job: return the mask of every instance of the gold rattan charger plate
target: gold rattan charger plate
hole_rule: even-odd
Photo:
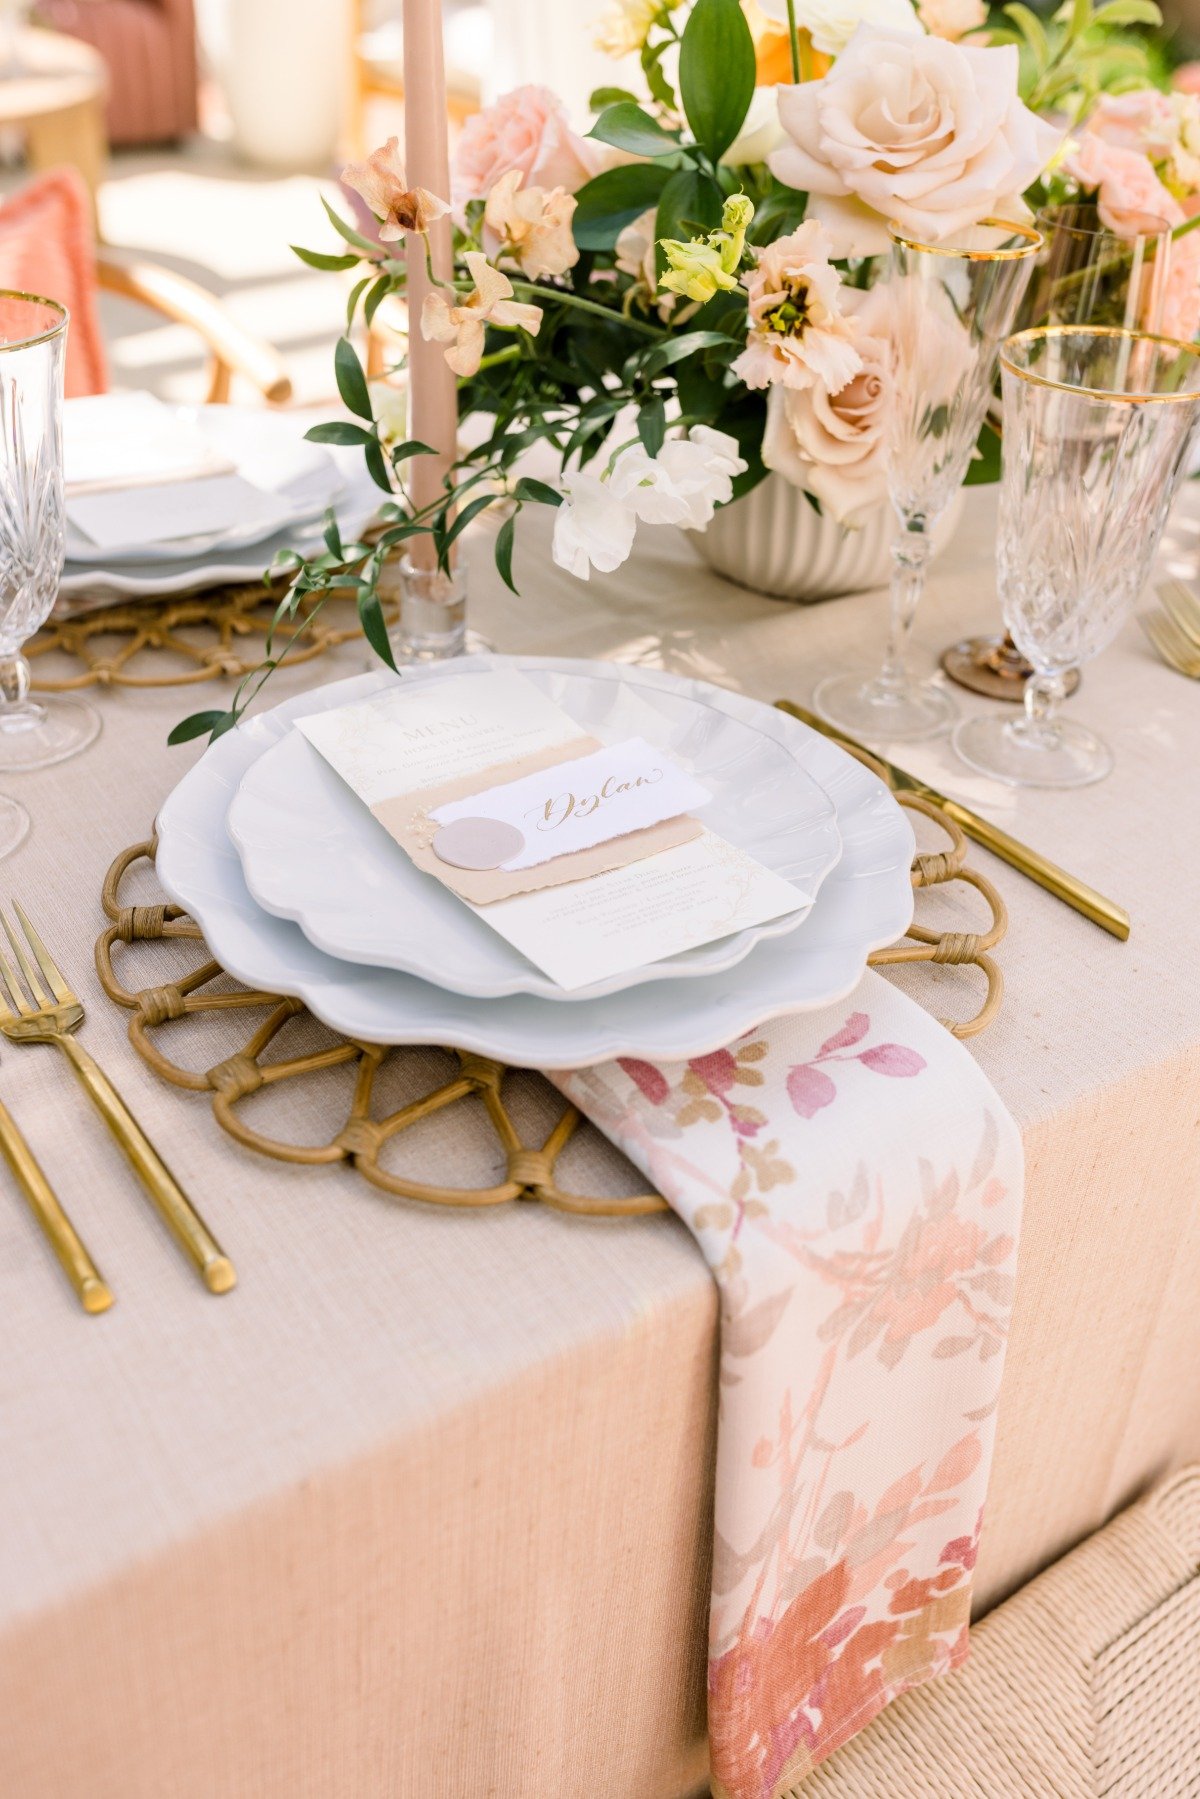
[[[175,600],[128,601],[48,621],[25,650],[34,668],[34,690],[57,693],[96,687],[157,688],[185,687],[221,678],[240,679],[262,664],[266,637],[284,588],[257,583],[229,586]],[[352,595],[334,595],[324,602],[318,617],[313,599],[302,599],[295,618],[287,623],[285,637],[298,633],[288,653],[288,663],[299,666],[362,634]],[[395,605],[384,601],[384,616],[392,623]]]
[[[163,1080],[191,1092],[208,1094],[215,1120],[227,1134],[247,1149],[280,1161],[310,1166],[348,1164],[371,1185],[397,1197],[459,1207],[483,1207],[530,1199],[567,1213],[626,1217],[665,1210],[667,1204],[657,1193],[602,1198],[568,1192],[556,1181],[556,1164],[581,1118],[569,1104],[537,1145],[524,1144],[504,1100],[505,1066],[495,1060],[453,1049],[457,1074],[401,1107],[375,1116],[380,1073],[389,1058],[419,1053],[335,1037],[328,1047],[286,1059],[270,1059],[271,1048],[289,1021],[308,1014],[301,1001],[249,988],[229,978],[216,960],[197,961],[189,946],[204,942],[199,928],[178,906],[169,903],[125,904],[121,889],[137,864],[155,860],[154,838],[122,850],[105,875],[102,902],[109,924],[96,942],[97,972],[108,998],[130,1011],[129,1039],[138,1056]],[[1002,979],[990,953],[1007,929],[1006,905],[990,881],[966,863],[967,843],[961,831],[924,801],[905,793],[899,803],[933,821],[947,834],[947,848],[915,855],[911,880],[918,891],[964,882],[981,897],[991,916],[982,932],[944,932],[914,923],[903,940],[869,957],[873,967],[922,964],[976,969],[984,976],[987,992],[977,1011],[964,1022],[943,1021],[956,1037],[972,1036],[992,1022],[1002,1000]],[[432,1186],[384,1168],[381,1156],[396,1135],[472,1096],[479,1096],[505,1161],[505,1179],[483,1187]],[[239,1103],[271,1086],[347,1065],[354,1073],[351,1103],[340,1127],[323,1143],[305,1146],[277,1140],[252,1127],[239,1112]],[[193,1070],[170,1058],[155,1038],[180,1020],[216,1013],[254,1013],[240,1047],[206,1070]],[[135,944],[176,944],[189,965],[167,982],[136,989],[119,979],[113,959],[119,947],[124,960]]]

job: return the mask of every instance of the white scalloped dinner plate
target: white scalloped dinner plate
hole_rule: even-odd
[[[97,550],[93,557],[67,559],[59,588],[61,598],[164,597],[235,581],[258,581],[280,550],[295,549],[307,557],[323,548],[323,508],[332,501],[344,537],[355,539],[372,520],[384,498],[367,473],[360,449],[331,446],[325,448],[324,472],[299,470],[291,490],[299,511],[296,521],[263,538],[237,544],[214,534],[198,548],[196,538],[158,553],[145,552],[131,559]],[[198,425],[252,480],[259,446],[283,451],[300,445],[306,453],[315,447],[304,442],[304,431],[323,416],[320,411],[274,412],[259,408],[219,405],[178,410]]]
[[[896,940],[912,920],[910,868],[914,842],[910,825],[888,789],[860,763],[825,738],[781,713],[780,721],[806,769],[834,802],[844,850],[800,929],[757,945],[734,971],[667,985],[659,981],[569,1007],[524,994],[486,1001],[458,995],[407,974],[337,961],[313,946],[295,924],[268,914],[251,898],[226,827],[227,811],[242,778],[267,744],[260,717],[219,738],[169,796],[158,818],[158,873],[166,892],[198,922],[212,954],[232,975],[257,988],[298,997],[329,1027],[353,1038],[380,1043],[452,1045],[520,1066],[555,1069],[585,1066],[623,1055],[669,1062],[711,1052],[772,1017],[829,1005],[854,990],[871,951]],[[366,697],[392,677],[372,673],[297,696],[275,710],[289,719]]]
[[[337,959],[410,973],[472,998],[498,998],[522,992],[576,1004],[646,982],[714,974],[737,965],[761,938],[782,935],[802,923],[823,880],[841,857],[841,842],[831,800],[805,770],[776,710],[700,681],[608,663],[481,655],[410,672],[404,685],[515,668],[591,735],[608,744],[641,736],[691,771],[713,795],[698,815],[706,826],[796,886],[810,901],[784,916],[567,993],[436,880],[421,872],[292,722],[271,714],[260,720],[261,731],[275,740],[249,768],[229,809],[228,825],[251,894],[268,913],[295,921],[314,945]]]

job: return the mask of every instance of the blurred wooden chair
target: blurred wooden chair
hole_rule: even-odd
[[[235,376],[244,377],[269,403],[280,404],[291,398],[292,386],[277,351],[243,328],[210,293],[189,278],[134,253],[95,245],[89,194],[77,170],[63,166],[40,174],[0,204],[0,287],[48,296],[66,306],[72,318],[67,343],[65,386],[68,397],[104,392],[108,385],[108,364],[97,303],[98,292],[112,293],[194,330],[209,352],[208,401],[226,402]]]
[[[228,402],[234,376],[244,378],[269,404],[282,405],[292,398],[292,383],[275,348],[243,328],[213,295],[196,283],[170,269],[134,255],[126,257],[107,246],[97,254],[96,275],[100,290],[140,304],[170,320],[191,328],[203,341],[209,354],[207,402]]]

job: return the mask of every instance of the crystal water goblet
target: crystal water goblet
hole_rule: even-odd
[[[1018,333],[1000,351],[1004,424],[997,544],[998,583],[1005,625],[1035,670],[1025,687],[1023,714],[1006,720],[990,715],[963,721],[955,730],[953,746],[968,765],[1012,785],[1070,788],[1100,780],[1112,767],[1111,751],[1092,730],[1059,714],[1067,673],[1106,649],[1124,623],[1149,574],[1172,500],[1185,474],[1200,427],[1200,349],[1171,340],[1113,327],[1049,326]]]
[[[826,720],[854,735],[880,740],[914,740],[940,734],[957,716],[952,700],[940,688],[913,680],[906,668],[907,640],[924,585],[931,544],[930,532],[962,484],[989,400],[1000,342],[1009,334],[1042,239],[1034,228],[990,219],[935,244],[921,244],[890,225],[892,247],[888,281],[893,296],[896,357],[888,446],[888,487],[899,528],[894,542],[889,639],[882,670],[870,679],[855,673],[827,676],[814,691],[815,708]]]
[[[62,402],[67,313],[57,302],[17,292],[0,291],[0,771],[33,770],[65,760],[90,743],[99,731],[99,717],[91,707],[75,697],[31,698],[29,665],[21,648],[47,618],[56,599],[64,561],[65,529],[62,445]],[[0,827],[0,853],[6,847]]]
[[[1095,202],[1046,206],[1035,215],[1035,225],[1043,237],[1043,247],[1035,259],[1032,277],[1018,313],[1017,329],[1049,324],[1110,325],[1157,334],[1163,330],[1163,312],[1170,275],[1173,236],[1170,223],[1149,213],[1139,219],[1140,230],[1121,236],[1105,227]],[[984,696],[1020,703],[1031,669],[1007,632],[972,636],[950,646],[941,657],[943,670],[957,683]],[[1067,677],[1070,692],[1078,685],[1078,670]]]

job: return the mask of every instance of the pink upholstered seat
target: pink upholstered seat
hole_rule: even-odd
[[[197,66],[193,0],[38,0],[38,20],[89,43],[102,54],[109,68],[108,138],[113,145],[163,142],[192,132],[197,126]]]
[[[107,367],[97,310],[97,278],[90,198],[76,170],[64,167],[39,175],[17,194],[0,204],[0,288],[17,290],[56,300],[68,310],[70,317],[67,341],[65,386],[68,397],[105,392],[107,385]]]

